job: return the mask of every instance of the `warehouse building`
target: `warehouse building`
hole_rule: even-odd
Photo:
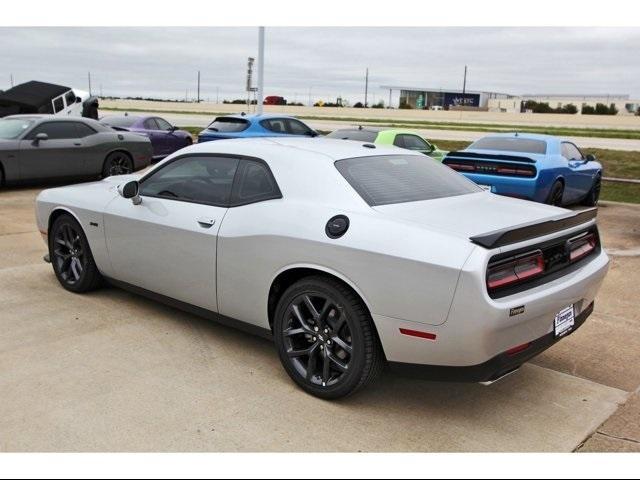
[[[497,92],[465,90],[435,88],[419,87],[389,86],[384,85],[380,87],[388,91],[390,99],[395,96],[395,92],[399,92],[399,99],[398,104],[393,106],[401,108],[441,110],[458,109],[483,110],[487,110],[489,101],[493,99],[500,99],[505,100],[514,97],[511,95]]]

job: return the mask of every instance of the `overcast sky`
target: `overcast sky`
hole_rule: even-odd
[[[468,90],[488,90],[508,93],[627,94],[640,99],[640,28],[380,28],[266,28],[265,95],[275,94],[306,103],[310,92],[312,99],[334,100],[339,94],[353,102],[363,99],[365,67],[370,69],[369,98],[388,100],[388,94],[379,85],[393,85],[442,88],[462,88],[464,64],[469,66],[467,85]],[[0,89],[8,89],[11,73],[16,83],[37,79],[87,90],[87,72],[91,70],[93,92],[106,95],[184,98],[187,89],[190,98],[195,96],[197,71],[202,70],[201,98],[215,100],[217,88],[220,99],[242,98],[244,94],[247,57],[257,54],[257,28],[223,27],[197,28],[0,28]]]

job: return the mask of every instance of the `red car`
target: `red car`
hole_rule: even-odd
[[[266,96],[263,103],[265,105],[286,105],[286,102],[287,103],[285,98],[280,96]]]

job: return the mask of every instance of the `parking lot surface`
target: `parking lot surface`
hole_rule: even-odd
[[[637,393],[640,382],[640,294],[640,207],[613,203],[601,206],[599,216],[604,245],[612,254],[612,267],[596,302],[595,312],[582,328],[518,371],[492,386],[435,382],[397,377],[386,373],[370,388],[342,402],[325,402],[307,395],[294,386],[280,365],[271,343],[111,287],[86,295],[75,295],[60,288],[49,265],[41,261],[46,250],[34,223],[34,200],[39,188],[0,190],[0,451],[603,451],[640,451],[640,400]]]

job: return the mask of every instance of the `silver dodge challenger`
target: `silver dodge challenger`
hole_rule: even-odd
[[[112,177],[93,183],[44,190],[37,198],[37,223],[50,251],[47,256],[61,285],[72,292],[84,293],[108,282],[226,324],[273,338],[284,369],[302,389],[321,398],[334,399],[349,395],[371,382],[384,366],[433,380],[492,382],[518,369],[521,365],[582,325],[593,310],[594,300],[610,262],[600,243],[594,208],[577,212],[488,193],[456,172],[419,154],[393,147],[321,138],[265,138],[208,142],[179,150],[144,174]]]

